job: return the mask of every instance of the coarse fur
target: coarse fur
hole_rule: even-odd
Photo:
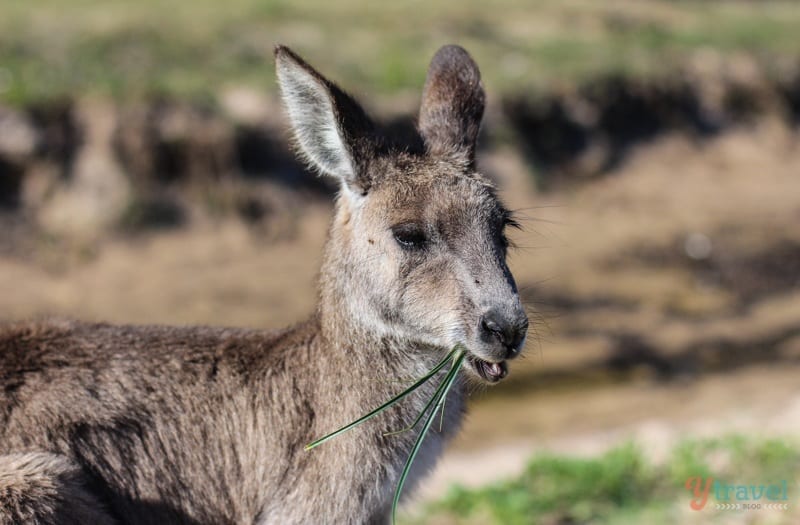
[[[466,380],[495,382],[505,375],[505,361],[519,354],[528,324],[506,262],[504,228],[511,220],[490,181],[475,171],[475,145],[485,100],[477,66],[462,48],[446,45],[433,58],[425,86],[419,122],[420,146],[396,144],[382,134],[354,100],[285,47],[275,49],[279,84],[299,148],[314,168],[341,181],[321,271],[318,308],[307,321],[281,331],[192,327],[120,326],[63,321],[20,322],[0,325],[0,523],[221,523],[386,523],[396,482],[416,436],[414,432],[385,435],[409,425],[434,393],[436,380],[428,383],[385,414],[309,452],[304,445],[375,408],[435,365],[457,344],[469,350],[464,370],[448,397],[441,430],[429,434],[406,486],[410,489],[434,464],[446,440],[456,432],[463,414]]]

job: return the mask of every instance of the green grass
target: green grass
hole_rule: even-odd
[[[156,93],[211,99],[226,85],[244,85],[274,91],[271,51],[277,41],[294,47],[315,64],[351,88],[379,95],[420,88],[430,56],[442,43],[458,42],[474,53],[492,89],[525,89],[610,71],[645,75],[681,62],[698,49],[715,49],[723,53],[741,51],[771,57],[800,55],[800,40],[795,36],[800,23],[800,5],[789,1],[738,2],[727,0],[692,2],[656,0],[594,2],[589,0],[514,0],[442,2],[422,0],[377,4],[346,0],[340,2],[271,0],[192,0],[142,0],[135,2],[116,0],[4,0],[0,5],[0,102],[21,103],[84,93],[129,98]]]
[[[710,440],[688,440],[678,445],[665,462],[658,464],[648,459],[648,452],[630,444],[618,447],[597,458],[578,458],[547,454],[534,457],[520,477],[474,490],[456,486],[451,489],[445,498],[428,506],[420,523],[479,523],[513,525],[540,523],[578,523],[611,524],[636,523],[665,524],[685,522],[685,516],[695,513],[688,508],[691,495],[684,487],[687,478],[695,476],[710,477],[728,484],[768,484],[789,480],[789,503],[797,501],[800,470],[800,449],[783,441],[747,439],[740,435]],[[714,509],[715,498],[712,491],[706,508],[701,511],[703,520],[725,519],[724,512]]]

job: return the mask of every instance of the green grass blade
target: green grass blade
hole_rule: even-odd
[[[426,414],[437,401],[441,392],[445,387],[447,383],[445,379],[437,388],[433,395],[424,408],[418,415],[412,424],[402,429],[390,432],[384,433],[384,436],[391,436],[403,433],[411,430],[416,427]],[[452,351],[449,355],[453,355]]]
[[[430,371],[405,390],[374,410],[345,426],[305,446],[305,450],[310,450],[335,437],[353,428],[384,411],[398,402],[430,379],[440,370],[444,367],[447,363],[456,353],[459,349],[455,348],[447,356]]]
[[[456,358],[455,362],[442,383],[446,386],[440,393],[437,388],[438,396],[434,409],[428,414],[423,427],[416,441],[413,446],[400,477],[395,493],[392,505],[392,524],[396,523],[396,510],[404,484],[409,473],[411,466],[434,419],[437,409],[441,406],[457,376],[466,355],[463,351]]]
[[[443,429],[444,416],[445,412],[446,400],[446,396],[443,400],[439,413],[440,417],[439,418],[439,432],[441,433]]]

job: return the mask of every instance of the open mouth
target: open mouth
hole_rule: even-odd
[[[467,360],[477,374],[489,383],[495,383],[506,377],[508,373],[507,365],[505,361],[497,362],[491,362],[483,360],[470,353],[467,357]]]

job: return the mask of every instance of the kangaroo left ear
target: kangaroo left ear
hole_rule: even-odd
[[[435,155],[463,158],[470,167],[474,167],[476,143],[485,106],[485,96],[478,67],[468,53],[460,46],[450,45],[441,48],[432,59],[426,79],[419,119],[419,129],[429,152]]]
[[[281,92],[297,142],[310,164],[322,172],[336,177],[351,190],[364,194],[369,190],[371,182],[368,178],[366,165],[375,152],[374,125],[358,103],[333,83],[326,79],[287,47],[279,46],[275,50],[277,74]]]

